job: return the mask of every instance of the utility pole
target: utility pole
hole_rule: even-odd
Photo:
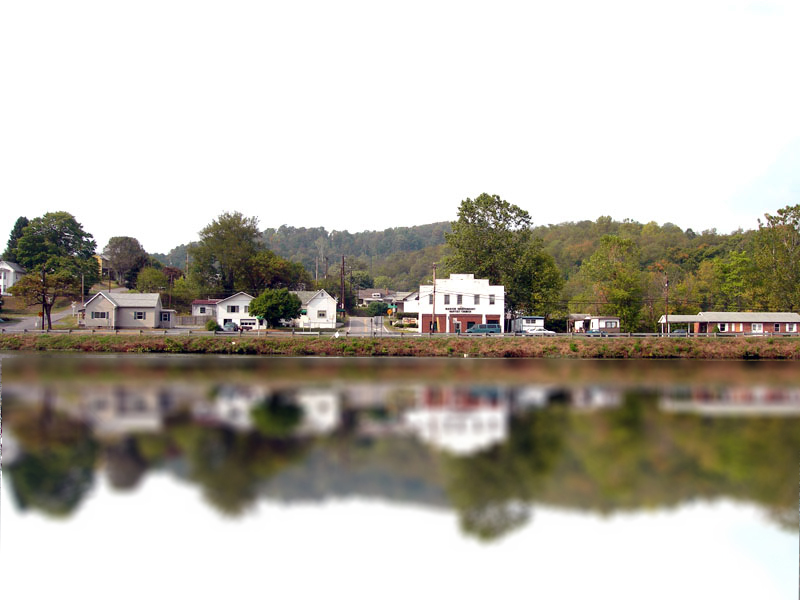
[[[669,295],[668,293],[669,289],[669,285],[668,276],[665,270],[665,323],[666,333],[669,334],[669,318],[668,301]]]
[[[42,305],[41,324],[41,328],[44,332],[45,328],[46,306],[47,293],[46,292],[46,274],[44,266],[42,268]]]
[[[319,257],[318,254],[315,258],[315,282],[319,280],[318,274],[319,272]]]
[[[341,279],[341,309],[344,314],[345,308],[345,256],[342,254],[341,271],[340,275]]]
[[[433,292],[432,311],[431,332],[435,333],[437,328],[436,325],[436,270],[436,263],[433,263]]]

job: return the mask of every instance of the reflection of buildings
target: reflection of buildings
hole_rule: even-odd
[[[86,417],[98,434],[109,434],[158,431],[162,429],[164,417],[175,407],[175,401],[169,392],[162,388],[118,387],[94,387],[86,393],[85,400]]]
[[[339,397],[337,393],[329,389],[314,388],[297,390],[296,398],[297,404],[302,408],[303,414],[302,421],[296,433],[303,434],[325,434],[330,433],[338,427],[341,419]]]
[[[195,403],[192,412],[195,420],[211,424],[228,426],[239,431],[247,431],[255,429],[251,414],[253,409],[268,398],[273,391],[261,386],[229,386],[220,387],[213,401]],[[329,433],[338,427],[340,420],[340,401],[338,392],[332,389],[316,388],[304,388],[296,390],[286,390],[281,393],[289,400],[297,404],[302,410],[303,417],[295,433],[303,435]]]
[[[508,434],[509,403],[508,392],[502,388],[494,387],[473,387],[469,388],[451,387],[434,388],[430,387],[423,390],[417,406],[408,410],[403,417],[407,428],[429,444],[456,454],[464,455],[484,450],[505,440]]]
[[[664,393],[659,404],[661,410],[668,412],[693,413],[709,416],[776,416],[800,414],[800,389],[792,388],[775,388],[758,386],[756,387],[734,387],[717,390],[705,387],[693,387],[678,393]]]
[[[573,389],[571,406],[576,409],[591,410],[616,408],[620,406],[622,401],[622,395],[620,391],[612,388],[592,386]]]

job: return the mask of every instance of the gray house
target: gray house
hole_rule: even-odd
[[[85,327],[119,329],[129,328],[136,329],[172,328],[175,320],[176,311],[163,309],[159,293],[116,293],[103,291],[98,293],[84,304],[84,318],[83,323]]]

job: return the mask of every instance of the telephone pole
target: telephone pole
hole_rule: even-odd
[[[669,285],[668,276],[665,270],[665,325],[666,333],[669,334],[669,309],[668,311]]]
[[[436,263],[433,263],[433,292],[432,311],[431,332],[435,333],[437,329],[436,324],[436,311],[435,313],[436,305]]]
[[[342,254],[341,271],[340,275],[341,279],[341,309],[344,314],[345,310],[345,256]]]

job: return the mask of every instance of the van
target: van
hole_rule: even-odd
[[[502,333],[501,329],[499,324],[476,324],[467,329],[465,333],[469,335],[477,335],[500,334]]]

